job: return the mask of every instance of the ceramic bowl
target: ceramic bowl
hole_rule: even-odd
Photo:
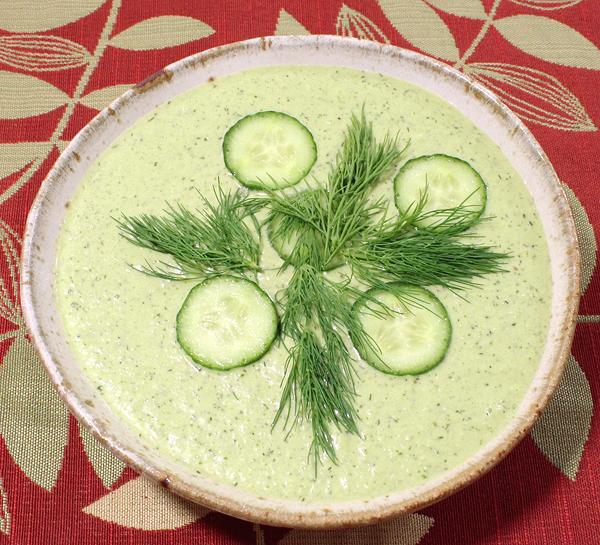
[[[138,471],[157,481],[177,494],[215,510],[255,522],[292,527],[341,527],[371,523],[422,508],[447,496],[476,479],[504,457],[530,429],[557,385],[570,350],[579,297],[580,264],[577,240],[571,212],[556,175],[544,152],[523,123],[488,90],[446,65],[414,52],[372,42],[328,36],[258,38],[216,48],[173,63],[137,85],[101,112],[78,134],[60,157],[44,182],[29,214],[24,242],[21,293],[24,316],[35,346],[57,390],[74,414],[114,453]],[[204,84],[211,79],[246,69],[274,65],[331,65],[378,72],[419,85],[451,103],[499,145],[530,191],[540,215],[549,249],[553,284],[552,314],[543,356],[527,392],[512,421],[492,440],[459,466],[417,487],[364,501],[310,504],[259,497],[197,475],[145,444],[121,423],[86,379],[66,342],[53,292],[57,239],[68,203],[87,170],[98,156],[117,136],[158,105],[191,88]]]

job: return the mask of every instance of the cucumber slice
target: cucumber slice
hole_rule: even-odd
[[[414,375],[424,373],[439,364],[445,356],[451,339],[452,327],[445,308],[436,296],[428,290],[412,285],[394,283],[388,285],[388,289],[374,288],[356,302],[353,307],[366,333],[374,342],[373,348],[367,347],[359,351],[362,358],[368,363],[382,372],[397,375]],[[385,313],[373,299],[386,305],[389,310]]]
[[[298,254],[303,255],[303,251],[310,252],[310,248],[301,246],[311,243],[317,243],[316,252],[322,252],[324,248],[324,243],[319,232],[310,225],[281,214],[274,212],[269,219],[267,232],[271,244],[282,260],[294,266],[298,266],[304,261]],[[316,207],[325,206],[325,199],[326,195],[323,189],[303,191],[291,197],[290,200],[299,212],[306,210],[302,215],[306,217]],[[321,269],[327,271],[341,266],[344,262],[341,257],[336,256]],[[311,263],[316,267],[321,264]],[[297,250],[293,256],[294,249]]]
[[[295,118],[282,112],[264,111],[242,118],[231,127],[224,136],[223,151],[225,164],[232,174],[245,186],[256,189],[268,188],[278,189],[294,185],[306,176],[316,161],[317,149],[311,132]]]
[[[423,211],[424,213],[453,208],[463,205],[468,207],[466,217],[465,228],[469,227],[478,220],[485,208],[487,197],[486,185],[477,171],[467,162],[455,157],[441,154],[436,154],[413,159],[404,164],[394,179],[395,202],[399,212],[404,213],[416,206],[423,194],[427,191],[427,200]],[[416,222],[417,227],[427,227],[449,215],[441,213]]]
[[[274,304],[266,293],[254,282],[241,278],[224,275],[210,278],[195,286],[187,296],[177,316],[177,340],[186,353],[196,362],[203,366],[219,370],[226,370],[242,366],[258,360],[266,353],[277,335],[278,327],[278,318]]]

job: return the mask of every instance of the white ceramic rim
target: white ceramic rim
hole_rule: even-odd
[[[559,181],[543,150],[523,123],[491,92],[451,67],[415,52],[373,42],[330,36],[315,36],[259,38],[218,47],[175,62],[136,86],[99,113],[72,141],[59,158],[43,183],[28,216],[23,245],[21,299],[26,324],[36,348],[55,386],[72,411],[106,447],[131,466],[176,493],[212,509],[254,522],[300,528],[330,528],[372,523],[422,508],[460,489],[494,466],[519,442],[531,427],[556,387],[570,351],[579,298],[580,268],[578,244],[572,215]],[[552,315],[545,350],[540,366],[514,419],[501,433],[461,465],[419,486],[372,499],[330,503],[306,503],[260,497],[199,476],[177,463],[165,459],[149,446],[142,443],[120,424],[94,389],[86,382],[66,345],[54,300],[52,283],[56,240],[69,198],[84,172],[100,151],[135,120],[169,98],[212,79],[252,67],[295,64],[343,66],[382,73],[418,84],[451,102],[501,146],[506,156],[523,178],[535,200],[548,241],[553,281]]]

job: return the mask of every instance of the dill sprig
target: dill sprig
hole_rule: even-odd
[[[464,203],[452,209],[442,209],[424,213],[423,209],[427,199],[426,193],[413,208],[394,219],[383,219],[365,230],[359,241],[348,250],[345,256],[355,276],[368,285],[378,285],[396,281],[423,286],[439,285],[452,290],[474,287],[479,279],[488,274],[503,271],[502,264],[508,254],[496,252],[489,246],[467,243],[473,236],[463,233],[472,221],[472,208]],[[427,226],[415,228],[415,224]]]
[[[267,197],[254,200],[270,208],[270,214],[267,220],[272,238],[295,242],[297,250],[294,258],[290,260],[293,264],[308,263],[321,270],[326,270],[341,259],[344,250],[374,219],[385,211],[386,203],[384,199],[369,202],[369,196],[373,188],[398,160],[406,148],[399,150],[396,139],[387,134],[380,143],[376,140],[372,125],[367,119],[363,108],[359,116],[352,114],[349,125],[345,133],[343,143],[324,187],[310,189],[290,195],[266,189]]]
[[[147,274],[171,280],[186,280],[212,274],[242,274],[247,271],[258,271],[260,251],[257,224],[253,214],[254,210],[241,190],[227,193],[218,185],[214,192],[215,202],[211,202],[200,194],[205,209],[192,211],[181,204],[169,205],[162,216],[143,214],[139,216],[123,216],[116,220],[122,236],[135,245],[172,256],[174,263],[161,262],[157,265],[147,263],[141,270]]]
[[[353,114],[341,148],[336,157],[335,164],[328,178],[326,186],[327,203],[324,209],[325,217],[321,220],[325,233],[324,260],[326,264],[337,257],[365,228],[372,220],[385,210],[386,202],[382,199],[370,203],[368,197],[374,186],[382,177],[398,161],[406,147],[402,150],[398,149],[397,139],[386,134],[381,143],[377,141],[374,135],[372,123],[368,122],[363,108],[359,117]]]
[[[292,194],[288,197],[283,197],[273,191],[268,198],[268,203],[270,211],[265,222],[272,242],[280,246],[291,246],[289,254],[282,268],[286,268],[290,265],[299,266],[306,263],[322,271],[326,265],[324,261],[324,232],[323,219],[325,218],[324,209],[326,202],[326,193],[322,188],[312,189],[313,188]]]
[[[315,470],[323,453],[335,463],[337,459],[331,429],[359,434],[354,404],[355,391],[353,362],[347,344],[350,340],[358,350],[373,345],[352,309],[352,302],[357,292],[348,284],[334,283],[321,274],[361,235],[385,208],[384,200],[369,202],[368,198],[373,187],[401,156],[396,140],[386,135],[381,143],[376,141],[372,126],[367,120],[363,109],[359,117],[353,114],[342,145],[324,189],[311,189],[287,198],[273,192],[268,196],[271,213],[268,220],[271,236],[296,241],[288,261],[297,267],[283,297],[282,334],[291,340],[292,344],[288,349],[285,382],[275,424],[285,415],[284,428],[289,422],[310,421],[313,439],[310,450],[315,462]]]
[[[345,284],[335,283],[328,279],[316,268],[307,263],[296,268],[288,286],[284,291],[281,324],[282,333],[292,343],[288,350],[283,391],[273,425],[283,418],[285,427],[291,430],[296,422],[310,421],[313,437],[309,453],[315,461],[315,471],[323,452],[335,463],[337,459],[331,432],[333,428],[359,435],[354,401],[355,393],[355,372],[346,339],[351,337],[356,347],[371,346],[370,340],[352,309],[351,292]]]

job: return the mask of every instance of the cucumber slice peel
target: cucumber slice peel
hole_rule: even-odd
[[[487,199],[487,188],[479,173],[467,162],[459,158],[441,154],[435,154],[411,159],[402,166],[394,180],[395,203],[400,213],[405,214],[414,209],[422,198],[427,197],[422,211],[425,216],[415,222],[416,227],[428,227],[450,216],[447,210],[463,207],[464,213],[461,217],[461,224],[465,229],[471,226],[479,219],[485,208]]]
[[[242,118],[233,125],[224,136],[223,145],[223,154],[226,167],[242,185],[255,189],[279,189],[296,184],[308,174],[317,158],[317,147],[311,132],[297,119],[285,113],[272,111],[262,111]]]
[[[185,300],[177,316],[176,323],[177,340],[182,348],[196,363],[212,369],[227,370],[246,365],[259,359],[268,351],[278,332],[278,317],[274,304],[266,293],[255,283],[243,278],[223,275],[210,278],[192,288]]]
[[[364,346],[359,349],[360,356],[373,367],[385,373],[396,375],[417,375],[430,370],[443,360],[448,349],[452,333],[452,327],[445,307],[433,293],[421,287],[398,283],[393,283],[384,288],[373,288],[354,304],[353,308],[365,331],[372,341],[369,346]]]

